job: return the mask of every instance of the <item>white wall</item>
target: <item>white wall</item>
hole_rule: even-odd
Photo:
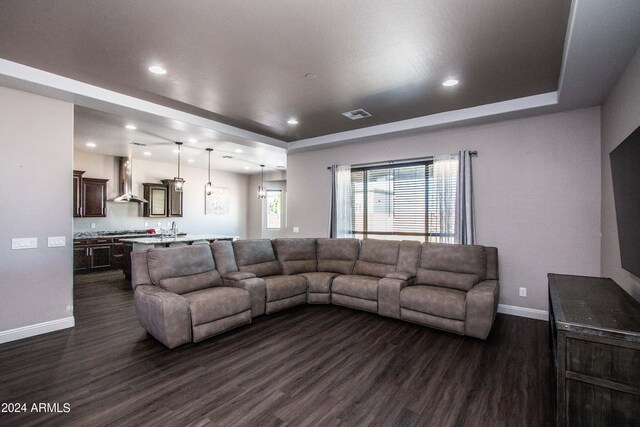
[[[300,226],[300,237],[328,236],[329,225],[330,174],[326,167],[333,164],[349,164],[409,158],[455,152],[461,149],[477,150],[479,154],[473,161],[473,166],[478,244],[498,247],[501,279],[501,304],[547,310],[547,272],[596,275],[600,273],[600,114],[599,107],[567,112],[430,133],[418,133],[315,151],[288,154],[288,176],[289,227]],[[518,296],[518,287],[528,287],[528,296],[524,298]]]
[[[186,180],[183,195],[183,217],[159,219],[142,217],[141,206],[136,203],[123,203],[107,202],[107,218],[74,218],[74,231],[119,230],[157,228],[159,220],[165,229],[167,221],[175,221],[180,230],[192,234],[212,233],[239,236],[245,239],[247,231],[247,197],[248,175],[238,174],[211,170],[213,185],[230,188],[230,213],[226,215],[204,215],[204,186],[207,181],[207,170],[186,166],[182,164],[181,175]],[[118,163],[117,157],[98,155],[74,150],[73,169],[86,171],[85,177],[110,179],[107,186],[109,199],[119,194]],[[143,195],[142,182],[160,183],[161,179],[171,179],[175,176],[177,166],[135,158],[133,162],[133,189],[139,197]],[[95,230],[90,228],[91,223],[97,224]],[[145,221],[149,223],[148,227],[144,226]]]
[[[613,150],[640,125],[640,47],[627,66],[624,72],[602,107],[602,231],[601,264],[602,275],[613,279],[640,302],[640,278],[621,268],[621,260],[615,210],[609,153]]]
[[[72,325],[72,182],[73,104],[0,87],[0,143],[2,150],[0,173],[0,198],[3,202],[0,208],[0,342]],[[39,240],[37,249],[11,250],[11,238],[35,237]],[[66,247],[47,248],[48,236],[65,236]],[[51,322],[46,326],[29,330],[28,326]],[[25,327],[17,336],[15,329]]]
[[[282,237],[288,234],[287,228],[278,231],[274,230],[266,230],[264,222],[264,208],[265,200],[257,199],[257,191],[258,187],[261,183],[261,174],[254,174],[249,177],[247,196],[247,239],[273,238]],[[286,172],[282,171],[271,171],[264,174],[265,187],[268,189],[284,189],[286,192]],[[284,208],[286,213],[286,200]]]

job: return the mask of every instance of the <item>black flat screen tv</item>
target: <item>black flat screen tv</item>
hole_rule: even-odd
[[[622,268],[640,278],[640,126],[610,153],[615,206]]]

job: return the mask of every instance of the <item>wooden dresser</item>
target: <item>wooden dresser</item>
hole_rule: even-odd
[[[610,279],[604,278],[548,274],[551,353],[555,379],[557,426],[640,426],[640,304]]]

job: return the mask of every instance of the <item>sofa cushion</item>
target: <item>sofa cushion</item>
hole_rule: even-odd
[[[202,273],[179,277],[164,278],[160,280],[159,285],[162,288],[170,292],[181,294],[222,285],[221,278],[216,270]]]
[[[215,269],[215,263],[211,251],[208,246],[198,245],[175,248],[151,249],[146,252],[148,262],[149,276],[153,284],[171,292],[181,294],[220,285],[222,280]]]
[[[396,241],[369,239],[363,239],[357,261],[355,265],[353,274],[360,275],[373,276],[381,278],[392,272],[396,271],[401,241]]]
[[[188,301],[191,314],[191,321],[193,326],[200,325],[235,315],[250,309],[251,305],[249,293],[245,290],[237,288],[227,287],[217,287],[186,293],[182,295]]]
[[[287,276],[280,275],[276,276],[263,277],[266,287],[266,301],[270,302],[292,297],[298,295],[307,293],[307,282],[304,277],[295,275],[293,276]]]
[[[465,320],[465,306],[466,292],[453,289],[431,286],[416,285],[407,287],[402,290],[400,296],[400,306],[407,309],[428,314],[455,320]]]
[[[378,301],[378,288],[379,278],[370,276],[350,275],[345,275],[334,278],[331,288],[333,293],[336,293],[353,297],[374,301]]]
[[[285,275],[289,275],[308,272],[315,272],[317,268],[316,239],[310,238],[285,238],[283,239],[277,239],[273,240],[273,246],[275,250],[278,261],[282,264],[283,271]]]
[[[253,273],[259,277],[283,274],[280,264],[276,259],[275,253],[273,249],[271,241],[267,239],[260,239],[258,240],[239,240],[232,242],[236,263],[239,270]]]
[[[354,265],[357,259],[360,245],[359,239],[339,239],[317,238],[317,247],[318,271],[325,272],[332,272],[342,274],[352,274]]]
[[[329,293],[331,290],[331,284],[333,280],[339,274],[328,272],[311,272],[309,273],[304,273],[298,274],[307,279],[308,285],[308,293]]]
[[[420,266],[416,275],[416,284],[432,285],[467,291],[485,278],[486,274],[486,252],[484,246],[474,245],[461,245],[430,243],[423,243],[422,248]]]
[[[230,272],[234,272],[238,270],[233,249],[232,241],[224,240],[212,242],[210,245],[216,264],[217,269],[222,276]]]

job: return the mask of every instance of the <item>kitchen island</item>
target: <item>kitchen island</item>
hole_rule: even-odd
[[[130,255],[132,251],[145,251],[152,248],[164,248],[191,245],[195,243],[210,243],[217,240],[236,240],[239,236],[234,236],[211,234],[196,234],[192,235],[179,235],[175,237],[168,235],[153,235],[153,237],[143,237],[121,238],[120,240],[124,246],[124,261],[123,272],[129,280],[131,277],[131,260]]]

